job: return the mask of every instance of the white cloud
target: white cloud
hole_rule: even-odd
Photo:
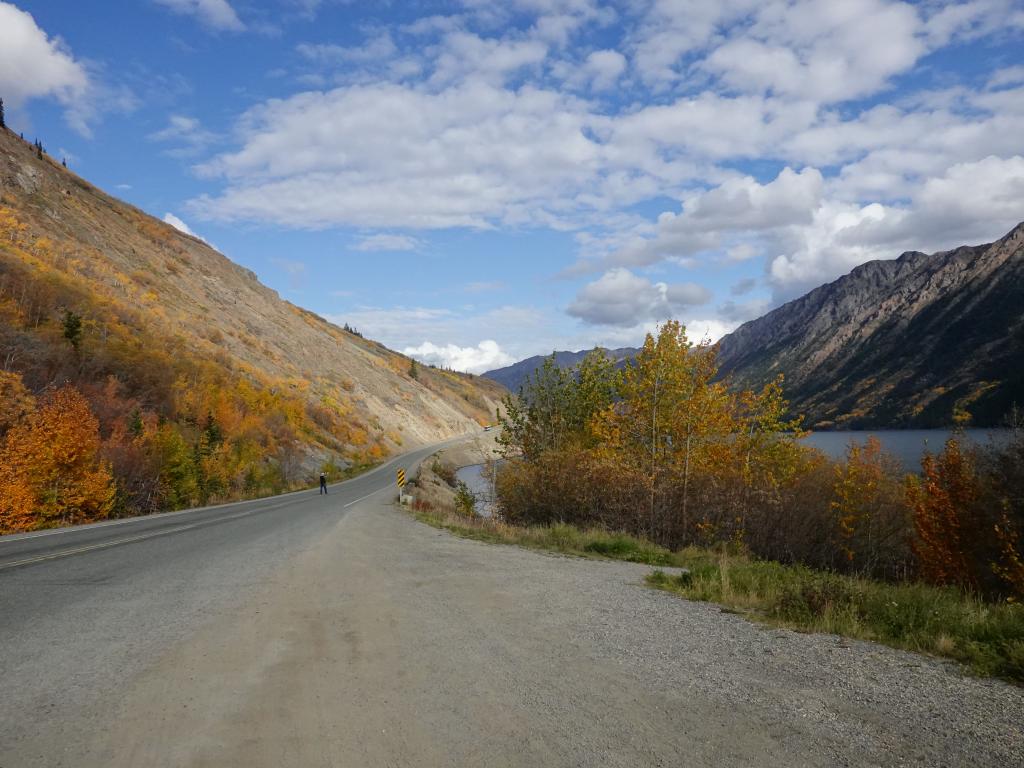
[[[16,109],[30,99],[44,97],[53,98],[65,107],[67,120],[77,132],[89,135],[88,123],[92,115],[84,102],[92,84],[84,66],[73,57],[70,51],[60,38],[51,38],[38,26],[30,14],[9,3],[0,2],[0,92],[8,108]]]
[[[406,235],[381,233],[363,237],[352,246],[352,250],[368,252],[380,251],[391,252],[416,250],[421,246],[421,242],[416,238]]]
[[[751,275],[757,258],[776,300],[839,274],[869,258],[892,257],[905,247],[924,249],[995,236],[1020,218],[1015,159],[1024,154],[1024,82],[1017,65],[960,72],[939,57],[922,60],[943,45],[997,33],[1002,44],[1020,34],[1015,0],[905,3],[894,0],[643,0],[600,9],[592,0],[512,0],[508,3],[463,0],[457,12],[389,27],[366,25],[361,43],[300,45],[298,76],[318,91],[265,101],[239,117],[236,145],[196,169],[221,187],[191,202],[188,209],[204,219],[251,221],[307,228],[349,226],[360,232],[354,250],[409,250],[419,246],[418,231],[441,228],[534,228],[571,232],[582,260],[571,275],[594,271],[605,276],[580,290],[571,310],[574,316],[604,325],[582,325],[585,331],[624,338],[667,312],[682,317],[690,305],[627,269],[667,262]],[[478,338],[493,338],[505,352],[518,353],[517,341],[486,326],[466,336],[462,325],[494,320],[471,310],[407,322],[428,325],[415,339],[392,321],[411,309],[358,310],[394,334],[386,343],[408,346],[430,338],[436,345],[475,350]],[[716,332],[754,311],[764,299],[730,302],[725,294],[697,320]],[[629,277],[640,282],[634,297],[602,303],[592,298]],[[667,201],[654,219],[645,203]]]
[[[1024,65],[1018,65],[1000,69],[993,73],[989,78],[987,85],[988,89],[993,89],[1011,85],[1020,85],[1024,84]]]
[[[822,102],[842,101],[871,94],[884,87],[893,76],[909,70],[928,49],[921,37],[923,24],[914,7],[906,3],[883,0],[798,0],[790,3],[764,3],[753,16],[753,23],[712,51],[701,66],[721,79],[727,85],[744,92],[767,92]]]
[[[562,201],[587,186],[601,171],[599,146],[584,134],[587,116],[583,105],[558,93],[525,87],[515,92],[476,80],[433,93],[397,84],[358,85],[321,93],[306,93],[255,108],[242,118],[243,146],[236,152],[222,155],[197,169],[204,175],[225,177],[229,186],[220,196],[197,199],[191,207],[204,216],[230,220],[253,219],[303,227],[338,225],[423,228],[462,227],[488,228],[497,222],[550,224],[559,218]]]
[[[197,239],[216,249],[216,247],[203,237],[194,231],[181,219],[168,211],[163,217],[163,221],[181,232]],[[131,185],[117,185],[121,188],[131,189]]]
[[[180,232],[182,232],[202,241],[215,251],[219,251],[220,249],[197,232],[187,224],[172,213],[164,213],[164,222],[171,225]],[[131,189],[131,184],[118,184],[118,189]]]
[[[397,48],[388,32],[382,32],[369,39],[362,46],[351,46],[347,47],[334,44],[318,44],[302,43],[295,48],[299,54],[310,61],[323,64],[337,64],[377,62],[391,57],[396,54]]]
[[[876,203],[861,205],[825,200],[815,213],[810,225],[794,227],[780,234],[777,241],[777,255],[769,261],[769,275],[779,299],[789,298],[815,286],[844,274],[854,267],[869,260],[894,258],[906,250],[929,251],[992,240],[1006,233],[1024,218],[1024,156],[1005,158],[989,157],[977,162],[954,165],[941,176],[924,182],[907,205],[889,206]]]
[[[689,307],[706,303],[712,296],[707,289],[694,283],[669,284],[662,282],[654,283],[623,268],[617,268],[609,271],[597,280],[585,286],[568,308],[569,314],[591,324],[630,327],[649,321],[656,321],[680,316]]]
[[[967,0],[969,1],[935,5],[936,10],[928,18],[925,29],[930,45],[937,47],[945,45],[954,40],[971,40],[995,32],[1015,28],[1024,28],[1024,12],[1016,0]]]
[[[203,24],[211,29],[222,31],[240,31],[246,28],[233,8],[227,0],[154,0],[160,5],[164,6],[178,14],[194,16]]]
[[[429,81],[434,85],[442,85],[463,80],[466,76],[498,84],[504,82],[507,77],[526,67],[535,67],[544,61],[548,53],[548,45],[538,40],[508,40],[482,37],[462,30],[447,34],[434,61],[434,71]]]
[[[581,68],[594,88],[598,90],[605,90],[614,86],[625,69],[627,64],[625,57],[620,53],[614,50],[601,50],[592,52],[588,55]]]
[[[419,345],[404,348],[401,353],[415,358],[421,362],[471,373],[480,373],[508,365],[516,361],[513,357],[502,350],[495,340],[485,340],[474,346],[463,347],[453,344],[439,345],[426,341]]]
[[[173,114],[169,117],[167,126],[160,130],[149,134],[148,138],[152,141],[177,144],[178,146],[167,151],[168,155],[175,157],[189,157],[199,153],[216,140],[216,135],[202,127],[201,122],[196,118],[184,115]]]
[[[199,238],[197,234],[181,219],[168,211],[163,217],[163,221],[178,230],[188,235]]]
[[[761,184],[751,177],[733,178],[706,192],[698,193],[685,199],[680,213],[663,213],[658,219],[656,232],[653,237],[636,239],[606,258],[607,263],[626,265],[648,265],[670,257],[687,257],[700,251],[720,247],[727,238],[743,233],[756,232],[810,222],[822,196],[823,180],[819,171],[811,167],[798,172],[785,167],[770,183]],[[741,243],[733,246],[728,252],[736,258],[749,257],[753,245]]]

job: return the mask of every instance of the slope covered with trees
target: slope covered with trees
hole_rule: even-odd
[[[467,375],[414,366],[409,359],[285,301],[205,243],[102,193],[9,131],[0,129],[0,532],[141,513],[279,491],[307,484],[323,469],[334,478],[402,449],[463,433],[491,420],[503,390],[492,382]]]

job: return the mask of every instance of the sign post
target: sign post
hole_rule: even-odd
[[[401,500],[402,491],[406,483],[406,475],[404,469],[401,468],[397,470],[397,483],[399,490],[399,497]]]

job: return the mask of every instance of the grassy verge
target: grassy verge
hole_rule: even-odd
[[[718,603],[745,616],[776,626],[811,632],[825,632],[881,643],[898,648],[955,659],[978,675],[999,677],[1019,684],[1024,682],[1024,606],[1015,603],[989,604],[956,590],[911,583],[893,584],[702,550],[691,549],[674,554],[690,571],[679,576],[656,572],[647,579],[651,585],[691,599]]]
[[[660,566],[673,566],[682,565],[676,554],[649,542],[624,534],[595,529],[583,530],[567,524],[544,526],[518,527],[483,518],[471,518],[438,510],[416,509],[413,513],[417,519],[430,525],[447,530],[461,537],[494,543],[517,545],[576,556],[622,560]]]
[[[685,567],[690,571],[677,576],[658,571],[648,577],[648,584],[692,600],[714,602],[749,619],[800,631],[829,633],[882,643],[893,647],[958,660],[974,673],[1024,684],[1024,604],[989,604],[959,591],[911,583],[895,584],[846,576],[698,548],[673,552],[636,537],[597,529],[584,530],[568,525],[519,527],[481,518],[468,518],[446,510],[420,508],[413,513],[421,521],[463,537],[493,543],[510,544],[583,557],[609,558],[653,565]]]

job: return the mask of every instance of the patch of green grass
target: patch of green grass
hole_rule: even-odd
[[[508,525],[485,518],[472,518],[431,510],[419,510],[413,513],[420,521],[449,531],[462,537],[494,543],[517,545],[582,557],[614,559],[665,566],[679,565],[673,553],[650,542],[622,533],[614,533],[599,529],[584,530],[568,524],[522,527]]]
[[[658,571],[647,578],[650,584],[687,598],[718,603],[727,608],[769,624],[803,631],[830,633],[887,644],[894,647],[955,659],[976,673],[1024,684],[1024,606],[1014,603],[990,604],[956,589],[935,587],[914,583],[895,584],[813,570],[805,567],[768,562],[692,549],[676,554],[691,571],[678,577]]]

